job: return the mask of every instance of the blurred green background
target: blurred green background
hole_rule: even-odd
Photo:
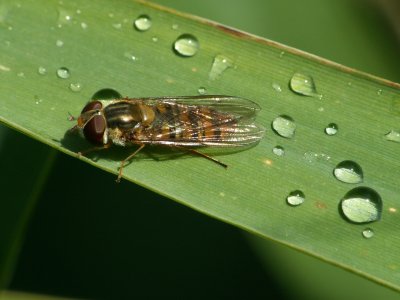
[[[239,297],[270,299],[316,299],[371,298],[398,299],[400,295],[347,272],[282,246],[265,241],[189,209],[144,189],[124,181],[116,186],[114,176],[98,170],[76,159],[58,153],[52,170],[43,170],[47,155],[55,155],[54,150],[2,127],[1,149],[3,159],[0,166],[5,171],[1,175],[6,198],[16,199],[2,209],[2,226],[13,220],[7,220],[10,210],[18,210],[18,198],[29,197],[33,186],[50,172],[36,208],[23,214],[32,217],[11,284],[12,289],[45,294],[61,295],[80,298],[103,299],[161,298],[220,299]],[[178,0],[158,0],[157,3],[200,16],[301,49],[345,65],[395,81],[400,83],[399,41],[379,2],[356,0],[210,0],[187,1]],[[32,178],[40,178],[29,182],[19,182],[17,162],[32,162]]]

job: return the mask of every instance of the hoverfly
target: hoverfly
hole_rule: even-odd
[[[94,100],[86,104],[77,120],[77,124],[70,130],[81,130],[87,140],[103,149],[112,145],[125,146],[139,146],[136,150],[121,162],[117,182],[121,179],[124,165],[147,145],[158,145],[172,147],[204,157],[215,162],[224,167],[227,165],[210,156],[198,151],[204,148],[245,148],[253,146],[262,139],[265,129],[255,123],[255,117],[260,108],[257,104],[249,100],[238,97],[219,95],[160,97],[148,98],[128,98],[109,100]]]

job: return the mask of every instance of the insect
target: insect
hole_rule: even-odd
[[[126,98],[110,100],[95,100],[87,103],[77,119],[71,117],[78,122],[71,130],[82,130],[85,138],[92,143],[100,147],[95,149],[105,149],[112,145],[123,146],[139,146],[136,150],[121,162],[117,182],[121,179],[124,165],[147,145],[160,145],[174,148],[204,157],[224,167],[228,166],[213,157],[198,151],[205,148],[245,148],[253,146],[262,139],[265,129],[255,123],[255,117],[260,108],[257,104],[249,100],[239,97],[220,95],[202,95],[196,96],[160,97],[148,98]]]

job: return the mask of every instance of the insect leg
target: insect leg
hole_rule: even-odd
[[[197,155],[212,161],[225,168],[226,168],[229,166],[224,163],[206,154],[200,152],[196,150],[187,148],[180,146],[174,146],[184,151],[189,152],[193,154]]]
[[[86,150],[85,151],[81,151],[77,153],[78,157],[83,156],[84,156],[89,153],[91,152],[98,151],[102,150],[107,149],[112,145],[110,144],[106,144],[98,147],[94,147]]]
[[[122,175],[122,173],[125,162],[130,160],[131,159],[140,151],[145,147],[145,144],[141,144],[139,148],[133,153],[126,158],[122,161],[121,160],[121,165],[120,165],[118,177],[117,176],[116,182],[120,182]]]

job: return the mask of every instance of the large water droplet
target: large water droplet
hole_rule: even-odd
[[[121,94],[117,91],[113,89],[109,88],[105,88],[98,91],[94,94],[92,95],[91,99],[94,100],[105,100],[120,99],[122,98]]]
[[[140,15],[134,22],[134,27],[139,31],[146,31],[150,29],[152,25],[152,22],[149,16],[145,15]]]
[[[286,199],[288,204],[292,206],[297,206],[303,204],[305,200],[305,196],[303,192],[299,190],[294,190],[296,191],[293,191],[288,195]]]
[[[383,204],[381,198],[378,193],[374,190],[370,188],[366,187],[358,187],[349,191],[340,202],[340,210],[345,218],[352,222],[357,223],[367,223],[379,220],[381,215],[382,209]]]
[[[386,140],[394,142],[400,142],[400,132],[393,130],[392,130],[386,134],[385,135]]]
[[[330,136],[331,136],[335,135],[338,131],[338,126],[334,123],[330,123],[325,129],[325,133]]]
[[[335,168],[333,173],[337,180],[342,181],[342,182],[355,184],[356,183],[361,183],[363,180],[363,172],[361,166],[357,164],[357,163],[353,161],[347,160],[348,161],[343,161],[338,164]]]
[[[362,232],[362,236],[367,239],[369,239],[373,237],[374,236],[374,232],[373,229],[369,228],[365,228]]]
[[[278,156],[283,156],[285,153],[285,151],[283,147],[281,146],[275,146],[272,150],[273,153]]]
[[[307,96],[316,96],[320,97],[321,96],[317,93],[316,88],[314,81],[312,77],[308,75],[300,73],[295,73],[292,77],[290,81],[290,87],[295,93]]]
[[[294,121],[291,117],[285,115],[281,115],[273,120],[272,125],[272,129],[279,135],[286,138],[291,138],[295,135],[296,125]]]
[[[200,46],[198,41],[197,38],[190,34],[182,34],[182,35],[178,37],[176,41],[174,42],[173,47],[174,51],[178,54],[185,57],[190,57],[195,55],[198,51]]]
[[[69,69],[65,67],[62,67],[58,69],[56,73],[58,77],[62,79],[66,79],[70,77],[70,73]]]
[[[220,54],[220,55],[215,56],[211,69],[209,73],[209,78],[210,80],[214,80],[220,77],[225,70],[234,66],[234,64],[233,60],[225,56]]]

